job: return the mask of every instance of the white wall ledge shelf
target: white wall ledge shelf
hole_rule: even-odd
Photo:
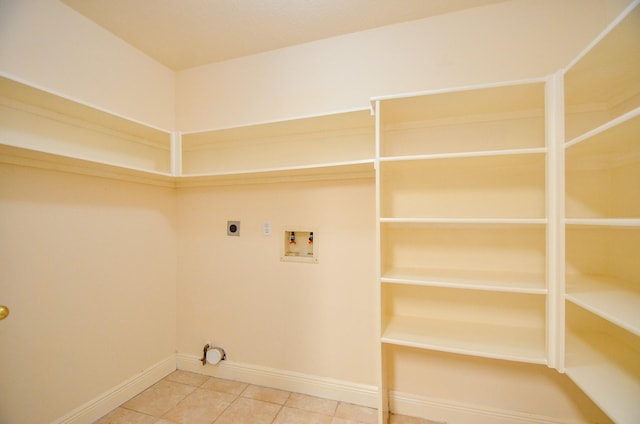
[[[398,224],[413,224],[436,225],[478,225],[483,226],[487,225],[508,226],[544,225],[548,222],[546,218],[393,218],[383,217],[379,219],[381,223]]]
[[[86,158],[58,154],[8,145],[0,143],[0,163],[4,163],[43,169],[68,172],[83,175],[87,175],[169,187],[184,187],[247,184],[262,184],[267,183],[335,180],[374,179],[374,160],[368,160],[320,165],[258,170],[243,172],[235,172],[207,175],[189,175],[177,176],[164,172],[156,172],[145,169],[130,167],[126,167],[116,163],[102,162]]]
[[[567,300],[617,325],[636,335],[640,336],[640,290],[632,285],[614,277],[578,275],[567,275],[567,292],[565,296]]]
[[[514,327],[499,325],[419,318],[408,316],[394,316],[384,324],[381,341],[384,343],[403,346],[497,359],[540,364],[546,364],[545,351],[545,338],[544,329]]]
[[[226,172],[206,174],[185,174],[176,179],[176,186],[181,187],[211,185],[226,185],[256,183],[268,183],[323,180],[360,179],[371,179],[375,178],[374,167],[374,159],[366,160],[320,164],[313,165],[258,169],[235,172]]]
[[[171,172],[171,133],[157,128],[121,117],[32,87],[0,76],[0,143],[11,146],[77,159],[160,174],[167,174]]]
[[[409,161],[415,161],[432,160],[447,159],[466,158],[499,156],[539,154],[544,154],[547,152],[547,148],[543,147],[537,148],[509,149],[466,152],[442,153],[396,156],[384,156],[380,157],[380,162]]]
[[[375,154],[374,149],[375,130],[374,121],[368,110],[355,110],[333,114],[316,116],[194,133],[182,134],[182,166],[183,174],[188,176],[219,175],[277,171],[283,169],[300,169],[306,167],[323,167],[327,165],[372,160]]]
[[[568,218],[564,220],[566,224],[572,226],[599,227],[619,227],[640,228],[640,218]]]
[[[567,141],[564,148],[568,149],[590,139],[624,124],[640,116],[640,106],[595,128],[577,137]],[[637,134],[637,124],[635,127],[631,128],[632,134]]]
[[[541,274],[520,272],[508,272],[456,269],[452,270],[438,269],[389,269],[382,272],[381,282],[388,284],[404,284],[426,286],[503,292],[537,294],[547,294],[545,276]]]
[[[175,187],[175,179],[170,173],[155,172],[144,169],[139,169],[128,167],[124,167],[120,165],[94,161],[88,159],[71,157],[18,147],[0,144],[0,163],[57,171],[86,175],[158,186]]]

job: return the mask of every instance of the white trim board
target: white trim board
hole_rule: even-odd
[[[350,382],[289,371],[230,361],[226,360],[216,365],[203,365],[197,356],[185,354],[177,354],[177,369],[193,372],[210,376],[264,386],[329,399],[376,408],[378,399],[378,386]]]
[[[66,414],[51,424],[90,424],[94,422],[111,411],[165,377],[176,369],[176,360],[175,355],[171,355],[114,387],[93,399]]]

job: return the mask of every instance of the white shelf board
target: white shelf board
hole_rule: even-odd
[[[566,299],[583,308],[627,330],[640,337],[640,290],[634,290],[631,286],[613,278],[578,275],[568,275],[566,283],[567,287]]]
[[[383,343],[482,357],[539,364],[546,364],[545,351],[545,337],[543,329],[511,327],[504,325],[494,325],[469,322],[448,321],[402,316],[394,316],[385,323],[381,340]]]
[[[510,272],[494,271],[427,269],[420,270],[414,269],[390,269],[382,272],[381,282],[391,284],[403,284],[427,286],[504,292],[538,294],[547,294],[545,276],[541,273]]]
[[[331,113],[299,116],[281,120],[255,122],[234,126],[182,132],[183,138],[195,145],[223,141],[238,141],[255,138],[281,137],[292,134],[304,134],[325,132],[331,130],[342,129],[365,128],[369,127],[373,128],[374,120],[370,109],[357,108],[336,111]]]
[[[597,127],[571,140],[568,140],[565,144],[565,148],[568,149],[585,141],[589,140],[621,125],[639,116],[640,116],[640,107],[638,107]],[[635,126],[630,128],[637,134]]]
[[[4,163],[23,166],[88,175],[168,187],[175,187],[174,180],[172,174],[130,167],[78,157],[63,156],[57,154],[8,145],[0,143],[0,163]]]
[[[538,154],[543,154],[547,152],[547,148],[544,147],[540,148],[512,149],[465,152],[429,154],[419,155],[393,156],[384,156],[380,158],[380,162],[392,162],[400,161],[423,160],[451,159],[460,158],[486,157],[499,156],[517,155]]]
[[[338,179],[374,178],[374,159],[366,159],[357,161],[328,163],[288,167],[257,169],[206,174],[182,174],[176,182],[177,187],[208,185],[244,184],[249,183],[285,182],[298,181]]]
[[[372,104],[378,101],[388,108],[383,113],[387,116],[391,115],[393,121],[402,120],[416,120],[415,115],[420,114],[420,110],[427,110],[431,112],[428,116],[433,117],[467,116],[471,113],[495,114],[516,109],[531,110],[543,105],[544,90],[540,87],[546,82],[545,78],[531,78],[533,79],[505,81],[494,83],[462,86],[458,87],[405,93],[382,96],[375,96],[371,98]],[[377,109],[376,114],[381,113]]]
[[[624,424],[635,424],[640,422],[640,360],[638,353],[629,348],[607,335],[599,333],[590,335],[581,333],[579,338],[574,334],[567,334],[567,344],[568,352],[567,357],[566,374],[611,418],[617,423]],[[597,348],[586,341],[588,337],[598,340]]]
[[[544,225],[548,222],[546,218],[434,218],[398,218],[382,217],[379,222],[384,223],[412,224],[441,224],[445,225],[449,224],[456,225],[513,225],[517,226],[522,225]]]
[[[564,222],[568,225],[585,226],[613,227],[640,227],[640,218],[566,218]]]
[[[76,124],[105,128],[158,144],[165,144],[168,140],[168,135],[170,131],[111,112],[75,99],[68,98],[60,94],[54,93],[8,77],[0,73],[0,97],[2,103],[23,107],[39,113],[46,113],[50,116],[55,116],[64,120],[69,120]]]

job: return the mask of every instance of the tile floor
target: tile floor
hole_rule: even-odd
[[[177,370],[168,376],[97,421],[95,424],[263,424],[377,424],[377,411],[371,408],[264,387],[211,377],[189,372]],[[398,415],[392,415],[391,424],[430,424],[430,421]]]

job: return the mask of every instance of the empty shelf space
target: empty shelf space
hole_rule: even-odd
[[[381,211],[383,217],[424,218],[545,218],[545,154],[532,154],[530,155],[508,155],[416,160],[410,161],[385,161],[380,163]]]
[[[367,109],[365,110],[329,115],[224,129],[182,135],[182,166],[184,175],[216,174],[250,172],[257,170],[276,170],[287,168],[354,162],[374,159],[374,121]]]
[[[544,275],[546,263],[546,226],[475,225],[438,225],[424,224],[382,223],[381,228],[381,264],[383,270],[434,270],[442,269],[459,270],[460,275],[471,275],[477,272],[479,276],[485,273],[500,275],[516,273]]]
[[[383,330],[382,337],[384,342],[409,346],[497,358],[542,363],[545,357],[545,295],[534,294],[468,290],[462,288],[440,287],[403,284],[383,284],[381,288],[383,319]]]
[[[119,117],[4,78],[0,78],[0,143],[9,146],[18,147],[46,153],[105,164],[158,173],[169,173],[171,158],[171,133]]]
[[[567,291],[566,299],[579,306],[631,332],[640,337],[640,292],[640,288],[612,277],[576,275],[567,275],[566,280]]]
[[[511,327],[504,325],[486,324],[421,318],[406,316],[394,316],[385,323],[381,341],[390,344],[469,355],[498,359],[542,364],[546,363],[544,347],[545,343],[544,329]]]
[[[636,253],[640,251],[640,227],[602,226],[580,226],[568,225],[565,232],[566,246],[565,250],[567,289],[569,294],[573,295],[572,289],[579,288],[588,289],[595,281],[596,287],[601,287],[598,283],[627,282],[619,286],[621,289],[627,285],[631,291],[637,290],[638,276],[640,276],[640,263]]]
[[[426,93],[408,97],[380,98],[381,134],[381,153],[383,157],[395,156],[527,148],[545,147],[544,122],[544,83],[539,81],[529,83],[473,88],[443,92]]]
[[[390,269],[383,271],[381,280],[383,283],[396,284],[408,284],[441,287],[460,288],[465,289],[540,294],[546,294],[545,276],[541,273],[506,272],[451,269]]]
[[[569,219],[601,218],[605,219],[624,218],[629,219],[640,218],[640,148],[640,141],[637,136],[640,132],[640,108],[637,115],[631,118],[568,147],[566,151],[566,214]]]
[[[640,105],[640,57],[637,53],[640,49],[640,8],[636,7],[614,28],[601,39],[571,66],[565,73],[565,108],[566,114],[565,129],[566,139],[570,140],[632,110]]]

